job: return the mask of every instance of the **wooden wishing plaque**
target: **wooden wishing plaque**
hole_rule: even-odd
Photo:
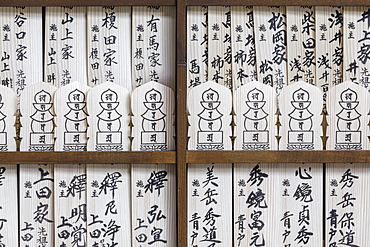
[[[262,243],[272,243],[272,238],[269,230],[274,223],[271,219],[272,206],[270,200],[272,193],[269,189],[270,183],[270,178],[273,173],[273,165],[269,164],[265,164],[235,163],[233,171],[233,191],[234,211],[233,218],[234,242],[238,246],[244,246],[250,244],[257,246]],[[236,125],[234,134],[236,138],[234,142],[234,150],[277,150],[276,125],[277,97],[274,88],[256,81],[252,81],[236,89],[233,97],[235,115],[234,120]],[[257,196],[262,196],[260,203],[257,203]]]
[[[89,130],[88,128],[88,151],[130,151],[130,136],[129,120],[130,102],[129,91],[131,91],[131,63],[129,58],[131,51],[131,7],[123,6],[100,6],[98,7],[87,7],[87,21],[89,29],[87,34],[88,48],[88,85],[95,87],[89,91],[87,98]],[[87,213],[88,217],[87,224],[87,246],[93,246],[103,243],[112,246],[120,246],[131,242],[131,201],[126,198],[130,198],[130,164],[86,164],[87,182]]]
[[[4,164],[5,165],[0,165],[0,198],[2,198],[0,201],[0,236],[3,236],[0,240],[0,245],[9,246],[18,246],[18,212],[14,206],[18,204],[17,193],[17,166]],[[11,88],[0,86],[0,152],[9,151],[16,151],[16,143],[14,139],[15,135],[15,116],[17,108],[17,97]]]
[[[256,68],[256,59],[255,40],[254,31],[253,6],[230,6],[231,14],[231,28],[230,33],[231,39],[232,61],[232,70],[233,84],[232,88],[234,90],[250,81],[256,80],[257,73]]]
[[[328,135],[327,150],[364,150],[368,149],[368,130],[369,96],[367,90],[363,87],[352,82],[346,81],[330,89],[328,95],[328,102],[327,106],[329,115],[328,120]]]
[[[86,109],[86,101],[87,93],[90,89],[90,87],[76,81],[58,89],[55,93],[54,101],[59,103],[54,105],[56,116],[56,126],[55,136],[57,140],[55,146],[56,151],[87,151],[87,119],[88,115]]]
[[[278,95],[283,87],[287,84],[287,58],[286,54],[287,46],[287,41],[285,37],[286,31],[286,25],[285,6],[254,6],[253,11],[255,31],[256,49],[257,76],[258,80],[265,84],[272,86]]]
[[[125,6],[95,6],[93,7],[87,7],[87,21],[88,29],[87,34],[88,68],[88,85],[92,86],[100,84],[107,81],[119,84],[120,81],[131,81],[131,66],[129,56],[131,49],[131,7]]]
[[[54,107],[54,94],[57,88],[50,84],[42,82],[27,87],[23,92],[20,99],[21,123],[22,124],[21,133],[22,140],[20,148],[21,151],[54,151],[54,135],[55,123],[54,116],[55,118]]]
[[[133,40],[131,53],[133,89],[149,81],[155,81],[170,87],[174,90],[176,62],[176,55],[175,50],[176,42],[176,12],[174,6],[134,6],[132,9],[132,36]]]
[[[208,7],[207,6],[188,6],[187,11],[187,78],[187,84],[188,90],[206,81],[207,81],[207,73],[208,67],[207,65],[208,57]]]
[[[275,207],[274,211],[278,213],[274,219],[275,225],[280,226],[274,236],[275,242],[287,245],[300,246],[319,246],[322,242],[322,218],[323,192],[322,188],[323,178],[323,164],[319,163],[301,164],[275,164],[270,175],[271,185],[274,190],[271,197],[271,202]],[[279,135],[281,136],[279,144],[279,150],[322,150],[322,143],[321,136],[322,134],[321,117],[323,102],[321,90],[317,87],[302,81],[298,81],[282,89],[279,101],[279,107],[281,114],[280,120],[281,126]]]
[[[132,204],[132,230],[133,246],[176,246],[176,176],[175,178],[176,171],[175,166],[171,164],[155,164],[149,165],[133,164],[131,174],[132,186],[131,190]],[[132,151],[169,151],[175,149],[174,134],[174,122],[175,100],[174,93],[171,88],[152,81],[145,84],[135,89],[132,94],[131,101],[133,127],[132,132],[133,141],[132,146]]]
[[[343,65],[344,81],[352,81],[361,84],[369,90],[370,74],[369,69],[370,62],[368,54],[370,42],[369,39],[369,34],[370,24],[369,19],[370,7],[366,6],[345,6],[343,12],[343,45],[345,49],[343,51]]]
[[[232,240],[232,227],[231,223],[232,215],[232,181],[231,164],[226,164],[217,163],[213,164],[188,164],[188,241],[193,246],[207,246],[214,244],[221,246],[231,246]],[[209,81],[192,89],[188,95],[189,128],[189,138],[188,150],[231,150],[231,112],[232,104],[231,91],[226,87],[211,81]]]
[[[87,239],[87,231],[86,190],[87,184],[86,165],[72,165],[58,164],[54,166],[55,171],[54,176],[54,187],[55,195],[54,199],[55,207],[55,246],[65,245],[69,246],[85,244]],[[87,124],[86,95],[90,87],[78,82],[73,82],[58,89],[55,93],[54,101],[59,103],[54,105],[56,116],[56,126],[55,134],[56,138],[55,151],[87,151]]]
[[[86,7],[46,7],[45,12],[45,52],[44,56],[45,62],[45,81],[59,87],[66,85],[75,80],[83,82],[87,82],[87,71],[86,26]]]
[[[20,205],[21,244],[31,244],[35,246],[39,244],[48,245],[53,245],[54,239],[54,166],[45,164],[24,164],[19,171]],[[54,116],[54,94],[57,88],[50,84],[41,82],[25,88],[22,93],[20,99],[21,122],[22,126],[20,134],[22,138],[20,149],[22,151],[54,151],[54,131],[55,127]],[[33,236],[32,238],[25,236]]]
[[[235,116],[234,120],[236,125],[235,130],[235,135],[234,150],[277,150],[277,143],[276,136],[277,134],[275,125],[276,121],[277,97],[275,92],[272,87],[268,86],[257,81],[253,81],[242,86],[235,90],[233,99]]]
[[[174,150],[174,120],[175,102],[174,93],[172,89],[161,84],[151,81],[135,89],[132,94],[131,101],[132,114],[133,114],[132,122],[134,123],[134,127],[132,129],[132,135],[133,139],[132,146],[132,150],[151,151],[165,151]]]
[[[315,7],[311,6],[286,6],[287,32],[287,38],[286,42],[290,42],[287,46],[288,84],[290,84],[301,80],[313,85],[316,85],[316,62],[315,51],[316,47],[315,32]]]
[[[369,164],[335,163],[334,164],[326,164],[326,191],[327,199],[325,211],[326,237],[328,246],[333,245],[337,245],[366,246],[369,241],[368,232],[368,222],[370,218],[368,213],[369,209],[367,200],[368,196],[367,189],[369,185]],[[327,149],[332,150],[369,150],[368,135],[368,130],[369,94],[366,88],[352,82],[346,81],[330,89],[328,93],[328,102],[327,106],[329,115],[328,122],[328,137]]]
[[[89,247],[99,243],[107,243],[111,245],[129,243],[131,242],[131,213],[130,190],[130,165],[126,164],[110,164],[112,165],[87,164],[87,213],[88,217],[87,222],[87,243]],[[130,110],[130,97],[127,89],[114,83],[106,82],[91,89],[87,95],[88,122],[89,126],[87,151],[130,151],[130,142],[129,138],[130,130],[129,126],[130,118],[129,114]]]
[[[90,90],[87,96],[88,122],[89,126],[88,133],[88,142],[87,151],[130,151],[130,140],[129,142],[130,129],[129,125],[130,119],[129,115],[130,113],[130,96],[127,89],[117,84],[109,82],[104,83],[99,85]]]
[[[232,59],[230,30],[231,28],[231,17],[230,6],[209,6],[208,9],[208,22],[209,20],[208,29],[208,79],[214,81],[231,89],[232,87],[232,78],[231,63]]]
[[[231,121],[231,115],[232,102],[231,91],[226,87],[211,81],[205,83],[198,86],[190,91],[188,97],[188,101],[189,121],[190,125],[189,130],[189,138],[188,150],[231,150],[232,148],[230,136],[231,136],[231,129],[230,125]]]
[[[281,115],[280,121],[281,123],[280,133],[281,137],[279,145],[281,150],[322,150],[322,142],[321,138],[322,134],[322,125],[321,127],[322,117],[321,115],[323,103],[321,90],[317,87],[302,81],[299,81],[284,88],[281,92],[279,103]]]
[[[343,7],[325,6],[315,6],[315,11],[316,15],[315,19],[316,31],[316,47],[315,51],[316,55],[316,85],[323,91],[324,108],[326,108],[327,90],[343,81],[343,72],[342,68],[343,64]]]
[[[42,7],[0,7],[0,26],[2,27],[0,31],[0,52],[2,55],[2,63],[0,73],[1,84],[8,87],[12,87],[19,97],[23,89],[27,86],[31,85],[35,82],[42,80]]]

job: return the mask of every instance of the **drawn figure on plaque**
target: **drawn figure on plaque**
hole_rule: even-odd
[[[140,150],[145,151],[163,151],[168,150],[167,139],[167,134],[165,130],[166,126],[166,114],[162,110],[163,104],[164,104],[162,95],[159,91],[152,88],[145,95],[145,102],[142,102],[147,110],[141,115],[143,119],[142,124],[141,141]]]
[[[85,110],[86,104],[85,100],[86,96],[81,90],[75,89],[68,96],[68,100],[67,104],[69,109],[68,113],[64,115],[65,119],[65,125],[64,142],[64,146],[63,151],[87,151],[87,140],[86,136],[87,128],[87,114]]]
[[[223,115],[217,108],[220,106],[219,96],[218,92],[210,88],[202,93],[202,100],[200,103],[203,108],[202,112],[198,114],[199,118],[199,129],[197,137],[198,139],[197,150],[224,150],[223,140],[222,121],[221,119]]]
[[[34,99],[33,108],[35,109],[34,113],[30,116],[32,120],[31,121],[31,127],[30,140],[29,151],[54,151],[54,130],[55,126],[54,121],[54,116],[51,110],[53,106],[51,94],[43,90],[42,90],[35,94]]]
[[[308,109],[311,104],[309,92],[301,88],[300,88],[292,94],[293,101],[291,103],[294,108],[292,112],[288,114],[289,118],[289,126],[288,137],[287,150],[314,150],[314,145],[313,141],[314,139],[314,131],[312,130],[313,124],[312,119],[313,115]]]
[[[335,115],[338,117],[337,124],[335,150],[362,150],[361,137],[360,125],[361,126],[360,120],[361,114],[357,110],[358,105],[360,101],[357,101],[358,97],[357,93],[353,90],[348,88],[341,93],[340,98],[339,104],[341,108],[342,108],[340,112]]]
[[[2,109],[4,105],[4,102],[2,102],[2,96],[0,93],[0,151],[8,151],[7,138],[7,132],[5,132],[6,130],[6,125],[5,121],[6,115],[3,114]]]
[[[260,89],[254,88],[248,92],[246,97],[247,99],[246,104],[249,109],[243,115],[245,119],[244,120],[243,143],[242,150],[269,150],[269,139],[268,122],[267,118],[269,114],[265,112],[264,107],[266,105],[266,101],[264,99],[264,93]]]
[[[99,104],[103,110],[97,115],[98,120],[97,124],[98,126],[98,130],[96,138],[97,142],[96,147],[95,146],[96,151],[123,151],[122,141],[121,120],[122,115],[116,110],[119,105],[118,98],[118,94],[110,89],[108,89],[101,94],[101,100]]]

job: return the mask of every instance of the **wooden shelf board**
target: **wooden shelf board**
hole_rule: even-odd
[[[187,163],[370,163],[370,151],[187,151],[186,157],[187,159]]]
[[[107,0],[103,1],[99,0],[52,0],[9,0],[5,1],[0,1],[0,6],[176,6],[176,0],[147,0],[143,1],[137,0]]]
[[[144,152],[136,151],[134,152],[0,152],[0,164],[66,164],[109,164],[113,163],[124,164],[150,164],[154,163],[171,164],[176,164],[176,152],[172,151],[152,152]]]

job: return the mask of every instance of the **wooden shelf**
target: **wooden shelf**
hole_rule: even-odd
[[[0,7],[3,6],[176,6],[176,0],[147,0],[143,1],[133,0],[104,0],[106,1],[98,0],[19,0],[9,0],[0,2]]]
[[[0,164],[45,164],[43,163],[52,164],[109,164],[113,163],[124,164],[150,164],[155,163],[176,164],[176,151],[161,151],[145,152],[135,151],[133,152],[0,152]]]
[[[370,151],[186,151],[186,163],[370,163]],[[109,164],[114,163],[127,164],[148,164],[155,163],[176,164],[176,151],[171,151],[161,152],[157,151],[153,152],[143,152],[137,151],[129,152],[124,151],[122,152],[0,152],[0,164],[40,164],[44,163],[53,164]]]
[[[0,2],[0,7],[9,6],[105,6],[111,5],[116,6],[176,6],[177,16],[177,82],[176,95],[177,99],[176,112],[176,141],[177,151],[157,152],[0,152],[0,164],[109,164],[113,163],[132,164],[150,164],[155,163],[176,164],[177,170],[177,232],[178,242],[177,246],[182,247],[188,246],[187,229],[188,220],[187,211],[187,163],[194,163],[322,163],[370,163],[370,151],[187,151],[187,123],[186,100],[187,89],[186,82],[187,69],[186,48],[186,6],[198,6],[207,5],[211,6],[224,5],[247,6],[271,6],[302,6],[365,6],[370,5],[370,1],[366,0],[309,0],[305,1],[289,0],[236,0],[230,1],[224,0],[124,0],[4,0]]]
[[[187,163],[370,163],[370,151],[186,151],[186,157]]]

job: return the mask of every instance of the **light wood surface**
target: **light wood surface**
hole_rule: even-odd
[[[316,53],[315,48],[317,47],[315,36],[316,32],[315,23],[315,8],[311,6],[286,6],[286,18],[287,30],[286,28],[287,38],[286,42],[287,46],[287,57],[288,77],[287,83],[291,84],[298,81],[303,81],[316,86]]]
[[[248,244],[256,240],[256,243],[265,243],[269,244],[276,241],[274,235],[269,233],[273,225],[278,225],[277,221],[271,217],[271,213],[274,209],[271,205],[271,199],[273,195],[270,186],[272,178],[278,170],[273,170],[273,165],[264,163],[235,163],[233,166],[233,197],[234,205],[233,218],[234,242],[241,246]],[[246,84],[236,89],[233,96],[234,110],[235,133],[234,150],[256,150],[256,152],[263,150],[277,150],[278,146],[277,137],[277,129],[275,125],[276,121],[277,97],[275,91],[272,87],[257,81],[253,81]],[[261,203],[256,203],[255,199],[257,195],[262,195]],[[253,227],[244,227],[247,225]]]
[[[175,169],[174,165],[170,164],[152,164],[146,165],[132,164],[131,177],[131,192],[132,214],[131,213],[132,226],[133,246],[150,246],[154,244],[156,246],[172,246],[176,244],[177,239],[176,234],[176,230],[173,226],[176,218],[175,202],[176,194],[175,186],[176,182]],[[133,128],[132,133],[133,140],[132,150],[137,151],[166,151],[175,149],[174,132],[174,93],[170,87],[151,81],[135,89],[131,95],[132,119]]]
[[[343,67],[343,37],[339,34],[343,34],[343,8],[341,7],[315,6],[316,16],[315,22],[316,34],[316,44],[317,48],[315,49],[316,55],[316,85],[323,91],[324,107],[325,109],[328,89],[342,82],[344,73],[342,69]]]
[[[188,202],[187,206],[188,224],[188,243],[201,246],[207,246],[214,241],[222,246],[229,246],[232,241],[232,226],[231,222],[232,214],[232,192],[231,188],[232,178],[231,174],[232,170],[231,164],[223,164],[218,162],[210,164],[188,164],[187,189],[188,193],[187,198]],[[213,81],[209,81],[192,89],[189,93],[188,98],[189,125],[189,137],[188,150],[232,150],[231,135],[231,126],[230,128],[232,101],[230,89]]]
[[[233,84],[232,88],[235,90],[248,82],[257,80],[256,59],[255,40],[254,31],[253,6],[230,6],[231,14],[231,27],[230,29],[232,57],[232,70]]]
[[[123,85],[123,82],[127,82],[131,81],[131,64],[129,59],[131,51],[131,7],[115,6],[108,6],[106,7],[88,7],[86,20],[87,24],[87,55],[88,59],[87,63],[88,73],[88,86],[94,86],[106,82],[111,82]],[[131,91],[131,85],[126,88]]]
[[[288,83],[287,70],[287,41],[284,37],[286,32],[286,10],[285,6],[276,7],[264,6],[254,6],[253,11],[255,28],[256,52],[256,58],[258,70],[257,71],[257,80],[273,87],[278,95],[279,95],[282,88]]]
[[[54,184],[54,166],[50,164],[27,164],[21,166],[19,170],[19,185],[20,191],[19,195],[20,209],[20,224],[32,224],[28,227],[22,227],[26,231],[22,231],[20,240],[22,244],[27,243],[37,245],[37,241],[41,239],[43,244],[54,243]],[[30,86],[26,87],[23,91],[20,98],[20,104],[21,120],[22,126],[20,135],[22,138],[20,149],[22,151],[49,152],[54,151],[54,135],[55,123],[54,119],[55,115],[53,106],[54,100],[54,94],[57,88],[50,84],[40,82]],[[35,237],[29,240],[24,237],[28,233]],[[37,231],[37,229],[43,229],[43,231]]]
[[[86,7],[47,7],[45,10],[45,53],[44,77],[46,82],[58,87],[64,86],[74,81],[78,81],[87,84],[87,65],[86,32]]]
[[[86,215],[87,200],[86,189],[87,185],[86,164],[75,164],[71,165],[61,164],[54,165],[54,187],[55,195],[54,199],[55,209],[55,232],[58,233],[55,239],[55,245],[59,245],[63,244],[69,245],[86,243],[87,239],[87,213]],[[87,123],[86,100],[86,95],[90,87],[84,84],[75,81],[58,89],[55,93],[54,100],[59,103],[55,105],[56,121],[56,126],[55,135],[56,139],[55,148],[56,151],[86,151],[87,147]]]
[[[175,75],[175,37],[175,22],[173,21],[175,17],[175,8],[168,6],[143,6],[139,7],[133,7],[132,12],[132,36],[134,40],[132,50],[132,71],[133,89],[150,81],[155,81],[174,89]],[[142,51],[141,57],[137,52]]]
[[[18,169],[16,165],[4,164],[0,166],[0,197],[3,198],[0,202],[0,226],[1,224],[0,235],[4,237],[0,241],[6,245],[18,245],[19,243],[18,221],[19,217],[17,210],[13,210],[18,204],[17,192],[18,194],[17,186],[18,182],[17,177]],[[15,128],[13,128],[15,121],[15,116],[17,108],[17,97],[13,90],[7,87],[1,86],[0,87],[0,146],[2,153],[9,151],[16,151],[16,144],[14,139],[15,135]]]
[[[181,161],[178,164],[178,191],[181,192],[179,198],[177,205],[184,205],[184,191],[187,166],[186,162],[204,162],[221,161],[226,163],[246,161],[261,161],[300,162],[338,162],[342,161],[353,162],[364,162],[368,161],[368,151],[265,151],[258,152],[254,151],[220,151],[216,152],[204,151],[186,151],[184,143],[186,143],[186,111],[185,107],[186,77],[186,36],[186,19],[184,15],[187,5],[226,5],[231,3],[224,1],[192,1],[188,0],[175,2],[171,1],[158,1],[154,3],[148,2],[116,1],[110,4],[121,5],[164,5],[168,4],[173,5],[177,5],[177,19],[183,22],[177,22],[177,79],[177,123],[178,143],[176,152],[165,152],[162,154],[159,152],[150,152],[144,157],[136,152],[119,152],[112,154],[107,154],[103,152],[94,153],[90,152],[83,153],[79,152],[68,154],[59,152],[40,154],[33,152],[9,152],[8,154],[0,153],[0,162],[17,163],[34,163],[48,161],[57,163],[61,160],[72,163],[98,161],[106,162],[119,160],[123,162],[138,161],[154,163],[150,161],[167,162]],[[330,5],[333,4],[326,1],[307,1],[303,3],[302,1],[269,1],[259,1],[260,5]],[[68,0],[63,2],[58,1],[46,2],[43,0],[26,0],[21,3],[27,6],[55,5],[55,6],[76,4],[77,3]],[[183,232],[187,223],[185,208],[178,206],[179,212],[179,232]],[[344,6],[367,5],[366,1],[357,1],[337,1],[336,4]],[[252,1],[242,0],[236,0],[231,4],[241,6],[252,5],[256,3]],[[102,5],[104,4],[93,0],[91,1],[79,1],[77,4],[87,6],[96,5]],[[179,234],[178,246],[187,246],[186,234]],[[11,1],[1,2],[0,5],[12,5],[19,4],[19,1]],[[111,3],[106,1],[104,5]]]
[[[230,29],[231,31],[231,14],[229,6],[212,6],[208,8],[208,76],[208,80],[210,80],[225,86],[231,89],[232,87],[232,78],[231,63],[232,59],[231,42]]]
[[[208,6],[189,6],[187,13],[187,69],[187,87],[188,91],[192,88],[208,80],[208,24]]]

